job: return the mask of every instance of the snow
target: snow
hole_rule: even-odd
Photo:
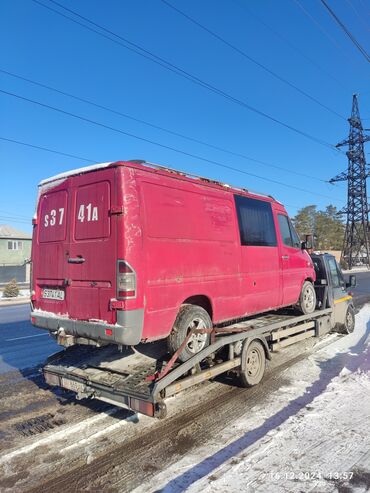
[[[335,491],[364,492],[370,490],[370,436],[369,432],[370,416],[370,305],[366,305],[356,317],[356,330],[352,334],[340,337],[284,371],[288,384],[271,393],[264,402],[248,409],[242,419],[223,430],[209,442],[193,450],[134,490],[137,493],[155,491],[167,493],[184,492],[194,493],[255,492],[294,492],[309,491],[322,493]]]
[[[67,318],[71,320],[76,320],[71,318],[70,317],[68,313],[53,312],[49,312],[38,308],[34,308],[33,313],[35,313],[41,316],[51,318]],[[88,321],[92,323],[98,323],[109,326],[114,327],[122,327],[116,323],[114,324],[109,324],[106,320],[100,319],[89,319]]]
[[[114,408],[106,411],[105,413],[99,414],[69,427],[67,431],[63,429],[50,435],[49,435],[23,447],[16,449],[0,457],[0,465],[5,464],[15,457],[23,454],[27,454],[38,447],[53,443],[58,440],[64,440],[69,435],[75,435],[82,432],[83,430],[92,428],[100,421],[104,420],[106,416],[112,415],[118,412],[118,408]]]
[[[38,315],[50,318],[69,318],[69,317],[68,313],[57,313],[45,311],[38,308],[35,308],[32,312]]]
[[[80,168],[67,171],[53,176],[45,179],[39,182],[38,189],[38,196],[36,201],[36,205],[35,212],[33,218],[36,220],[39,201],[41,196],[51,189],[56,187],[62,184],[68,177],[85,173],[96,170],[105,168],[112,164],[112,162],[106,162],[104,163],[100,163]]]
[[[107,162],[103,163],[100,163],[80,168],[67,171],[53,176],[45,179],[39,182],[38,189],[38,196],[36,201],[36,205],[35,212],[33,218],[36,219],[37,217],[37,213],[40,197],[51,189],[56,187],[62,184],[68,177],[85,173],[96,170],[105,168],[112,164],[112,162]]]
[[[0,296],[0,299],[3,300],[12,300],[28,298],[30,297],[30,290],[28,289],[20,289],[17,297],[13,297],[9,298],[5,297],[2,293]]]
[[[36,209],[35,213],[33,217],[35,219],[37,218],[37,214],[38,204],[42,195],[43,195],[51,189],[60,185],[64,182],[66,181],[66,177],[61,179],[55,180],[49,179],[52,181],[47,181],[46,183],[42,184],[40,183],[38,187],[38,196],[36,202]]]
[[[100,169],[107,167],[113,163],[111,162],[107,162],[103,163],[100,163],[80,168],[67,171],[53,176],[40,181],[39,186],[42,187],[47,184],[51,182],[55,182],[55,181],[59,180],[63,181],[64,180],[70,176],[76,175],[92,171]],[[53,186],[57,186],[54,183],[53,184]]]

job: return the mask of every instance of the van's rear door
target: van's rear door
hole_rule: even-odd
[[[42,194],[39,207],[38,245],[43,257],[37,260],[37,283],[41,289],[38,308],[60,314],[66,314],[69,318],[83,320],[100,320],[110,323],[115,323],[114,313],[110,308],[110,299],[115,298],[116,284],[117,237],[117,216],[112,213],[112,205],[116,204],[119,171],[115,166],[71,177],[55,188]]]

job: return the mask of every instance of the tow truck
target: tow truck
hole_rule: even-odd
[[[76,399],[96,399],[153,417],[166,418],[166,399],[193,386],[227,372],[235,373],[243,386],[250,387],[258,384],[264,376],[267,361],[273,358],[274,353],[290,345],[311,337],[321,337],[330,332],[351,333],[355,327],[355,312],[351,293],[347,290],[356,285],[356,277],[352,274],[347,283],[334,256],[327,253],[311,253],[316,273],[315,287],[317,298],[316,310],[308,315],[298,315],[294,308],[265,314],[218,325],[206,330],[210,332],[210,344],[185,362],[179,362],[178,356],[196,329],[189,332],[182,345],[173,356],[158,353],[156,342],[133,347],[120,347],[109,345],[101,348],[76,346],[69,347],[49,358],[42,370],[47,383],[76,393]]]

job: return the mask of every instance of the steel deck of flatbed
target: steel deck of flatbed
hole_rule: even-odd
[[[93,397],[121,406],[127,407],[152,416],[161,416],[165,407],[163,399],[193,385],[227,371],[239,367],[241,363],[240,355],[205,368],[201,368],[200,364],[222,348],[239,341],[261,337],[279,340],[278,333],[284,334],[284,329],[288,336],[299,334],[304,338],[319,334],[319,326],[323,323],[328,324],[333,309],[327,308],[308,315],[299,316],[278,312],[268,314],[214,329],[215,341],[184,363],[177,363],[163,378],[152,378],[168,362],[168,356],[164,353],[156,357],[139,348],[129,348],[119,353],[117,346],[109,346],[104,348],[84,350],[74,346],[50,358],[43,370],[47,383],[78,392],[78,398]],[[141,345],[146,348],[151,345]]]

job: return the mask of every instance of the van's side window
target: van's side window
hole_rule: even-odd
[[[301,241],[295,229],[290,220],[291,219],[288,219],[290,227],[291,234],[292,238],[293,246],[297,248],[301,248]]]
[[[278,219],[281,237],[282,240],[284,244],[291,247],[293,246],[288,219],[285,215],[278,214]]]
[[[275,228],[273,218],[271,204],[268,202],[236,195],[235,199],[240,233],[241,245],[250,246],[275,246],[277,245]]]
[[[278,219],[281,237],[284,244],[290,247],[299,248],[301,244],[298,236],[293,226],[286,215],[278,214]]]

